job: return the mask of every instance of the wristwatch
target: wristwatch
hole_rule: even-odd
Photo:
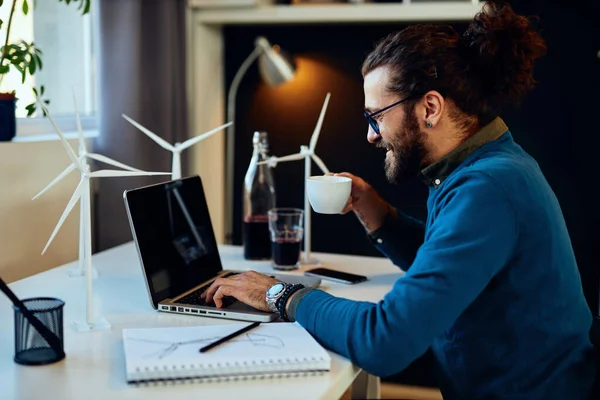
[[[287,283],[282,282],[278,282],[270,287],[266,292],[266,301],[269,307],[274,313],[278,313],[277,304],[277,300],[282,296],[285,291]]]
[[[285,308],[288,300],[293,293],[305,287],[303,284],[291,284],[283,282],[278,282],[269,288],[266,293],[266,301],[270,309],[285,321],[288,321]]]

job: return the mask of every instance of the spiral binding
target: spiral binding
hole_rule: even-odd
[[[214,363],[210,364],[168,365],[137,366],[128,376],[128,383],[138,385],[154,385],[187,382],[206,383],[288,378],[320,375],[330,370],[330,360],[323,358],[296,357],[292,358],[267,359],[252,361]]]

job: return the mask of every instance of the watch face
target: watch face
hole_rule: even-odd
[[[277,283],[269,288],[266,294],[267,294],[268,297],[273,297],[280,293],[284,288],[284,284],[282,283]]]

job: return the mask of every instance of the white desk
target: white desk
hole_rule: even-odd
[[[134,243],[128,243],[94,255],[93,264],[99,275],[94,281],[95,304],[112,325],[110,330],[84,332],[76,332],[70,325],[71,320],[84,318],[85,306],[85,283],[82,277],[69,277],[67,273],[70,264],[47,271],[13,283],[10,286],[20,298],[44,296],[55,297],[65,300],[64,317],[64,342],[66,358],[58,363],[45,366],[22,366],[14,363],[14,319],[12,305],[6,297],[0,295],[0,398],[4,400],[15,399],[65,400],[70,399],[178,399],[214,399],[218,400],[283,398],[290,399],[338,399],[353,383],[361,371],[344,358],[332,353],[332,371],[321,376],[270,380],[214,383],[176,383],[165,386],[137,387],[126,384],[121,329],[139,327],[206,325],[232,323],[236,321],[156,312],[150,305]],[[353,286],[324,281],[321,288],[335,295],[351,299],[377,302],[388,292],[395,281],[403,274],[388,259],[316,253],[317,257],[327,266],[345,271],[368,275],[369,281]],[[268,272],[272,271],[269,262],[248,262],[243,259],[241,247],[219,246],[224,269],[254,270]]]

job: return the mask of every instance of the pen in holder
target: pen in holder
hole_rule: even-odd
[[[0,277],[0,290],[6,294],[12,302],[15,310],[15,352],[14,361],[20,364],[29,365],[41,365],[56,362],[65,357],[63,335],[63,313],[64,301],[53,298],[31,298],[21,302]]]

